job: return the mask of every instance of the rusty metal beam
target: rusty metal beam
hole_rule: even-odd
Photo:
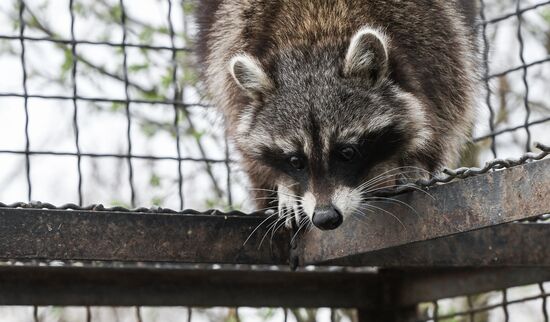
[[[273,264],[282,265],[288,264],[289,232],[280,231],[271,239],[269,234],[260,248],[260,241],[267,231],[265,222],[253,234],[254,230],[266,217],[254,216],[208,215],[185,215],[87,211],[79,211],[0,208],[0,259],[101,260],[130,261],[175,261],[191,263]],[[244,245],[244,241],[251,235],[250,240]]]
[[[136,305],[151,306],[206,306],[293,307],[360,307],[373,308],[379,306],[381,279],[376,273],[300,272],[249,270],[236,270],[142,267],[72,267],[0,266],[0,305],[49,305],[132,306]]]
[[[422,302],[430,302],[435,300],[460,296],[475,294],[514,287],[533,284],[541,282],[550,281],[550,270],[545,268],[463,268],[461,269],[447,269],[394,271],[393,274],[401,277],[400,287],[396,287],[395,299],[400,306],[405,307]]]
[[[550,267],[550,224],[534,223],[511,223],[440,238],[428,241],[409,244],[358,255],[353,255],[338,259],[327,261],[323,264],[346,266],[373,266],[389,268],[418,267],[432,268],[437,267]]]
[[[349,256],[360,256],[374,251],[416,242],[438,238],[528,218],[550,212],[550,158],[541,161],[456,181],[432,188],[428,191],[431,196],[421,192],[405,193],[394,198],[416,209],[416,213],[401,204],[376,204],[387,212],[378,211],[359,220],[348,218],[340,228],[334,231],[323,231],[315,230],[300,236],[296,249],[292,251],[292,257],[300,259],[300,264],[322,263],[345,258]],[[387,214],[392,213],[396,218]]]
[[[322,272],[275,270],[240,268],[209,269],[204,267],[189,267],[179,264],[143,263],[109,263],[99,265],[58,263],[56,267],[39,264],[0,265],[0,305],[26,305],[99,306],[103,305],[116,306],[206,306],[293,307],[327,307],[360,308],[371,312],[390,309],[406,308],[421,302],[535,283],[550,280],[550,270],[542,268],[489,268],[418,270],[385,270],[378,272],[342,272],[326,271]]]
[[[436,202],[421,193],[410,193],[400,196],[401,200],[409,202],[416,208],[420,216],[410,213],[406,207],[385,208],[401,217],[407,228],[402,228],[393,218],[382,213],[370,218],[367,224],[347,226],[334,232],[312,232],[300,240],[295,255],[302,256],[302,264],[312,262],[335,265],[393,267],[474,266],[549,266],[550,256],[546,247],[550,240],[549,225],[503,225],[460,234],[458,232],[531,216],[549,211],[550,198],[546,198],[550,185],[545,183],[550,175],[546,168],[550,159],[433,188],[430,192],[436,198]],[[258,248],[261,240],[266,235],[268,223],[260,224],[265,218],[260,216],[191,214],[185,215],[119,212],[111,211],[49,210],[0,208],[0,259],[116,260],[121,261],[166,261],[196,263],[288,264],[290,233],[279,231],[272,239],[269,233],[262,247]],[[244,241],[252,234],[251,238],[245,246]],[[491,203],[484,202],[485,198],[491,198]]]

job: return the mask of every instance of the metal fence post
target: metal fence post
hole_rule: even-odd
[[[417,313],[417,309],[415,305],[411,307],[401,308],[392,308],[390,307],[382,308],[379,310],[370,310],[358,309],[358,322],[378,322],[382,321],[387,322],[413,322],[418,318]]]
[[[379,306],[375,308],[358,308],[357,312],[358,322],[415,322],[418,318],[416,304],[403,306],[400,302],[399,298],[400,290],[404,285],[402,280],[392,272],[385,272],[391,279],[384,285],[380,291]]]

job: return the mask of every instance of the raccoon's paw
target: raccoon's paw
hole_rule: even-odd
[[[288,213],[286,218],[285,219],[285,227],[289,229],[293,229],[293,223],[296,223],[297,228],[300,224],[300,204],[299,206],[297,202],[291,206],[288,206]]]
[[[420,164],[416,165],[411,166],[403,166],[406,170],[396,176],[396,184],[401,185],[411,185],[420,182],[428,181],[432,176],[436,175],[436,173],[432,173],[425,169],[427,167]]]
[[[279,188],[278,199],[278,215],[279,219],[285,221],[285,228],[292,229],[294,221],[298,227],[300,220],[300,206],[298,201],[294,196],[289,195],[290,192],[285,191],[281,191],[281,188]]]
[[[300,210],[299,212],[300,205],[295,201],[291,203],[283,203],[279,202],[278,211],[279,220],[280,219],[285,221],[285,227],[289,229],[293,228],[294,221],[298,227],[300,220]]]

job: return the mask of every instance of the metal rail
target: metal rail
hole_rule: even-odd
[[[547,268],[536,268],[479,268],[457,269],[413,270],[406,271],[406,274],[401,274],[402,278],[400,282],[401,287],[396,287],[397,291],[394,297],[400,306],[404,307],[423,302],[430,302],[435,300],[475,294],[525,285],[535,284],[539,282],[550,281],[550,270]]]
[[[421,192],[410,192],[394,197],[414,208],[416,212],[400,204],[379,205],[384,211],[391,212],[402,222],[403,226],[393,217],[381,212],[365,219],[361,224],[349,219],[339,230],[331,232],[312,231],[299,237],[290,251],[291,233],[279,229],[273,236],[268,228],[275,219],[257,215],[245,215],[238,212],[224,213],[213,211],[201,213],[189,210],[175,213],[166,209],[146,209],[104,208],[100,205],[85,207],[66,205],[59,208],[49,204],[26,204],[0,205],[0,259],[32,260],[37,259],[64,260],[104,260],[194,263],[287,265],[298,260],[300,265],[317,264],[392,267],[442,266],[447,267],[488,266],[550,266],[550,252],[546,246],[550,241],[550,225],[538,224],[514,224],[492,227],[496,225],[550,213],[550,159],[498,171],[491,172],[431,188],[429,192],[433,198]]]
[[[375,266],[389,268],[406,268],[422,267],[426,268],[451,267],[535,267],[550,269],[550,224],[534,223],[511,223],[431,240],[404,245],[356,256],[349,256],[344,258],[327,261],[323,264],[346,266]]]
[[[419,302],[550,280],[548,246],[550,239],[550,224],[503,223],[529,218],[550,212],[550,159],[486,173],[430,188],[429,192],[436,200],[420,192],[408,192],[395,197],[417,209],[418,215],[409,213],[409,207],[386,207],[402,220],[406,229],[394,222],[391,216],[368,217],[369,223],[358,225],[351,221],[336,232],[309,232],[290,247],[291,232],[277,231],[272,239],[265,216],[232,213],[183,211],[175,213],[166,209],[146,209],[104,208],[99,205],[85,207],[66,205],[60,209],[47,203],[0,205],[0,269],[0,305],[177,305],[210,306],[358,307],[368,313],[381,307],[387,309],[406,308]],[[313,262],[334,265],[371,265],[385,268],[376,270],[327,268],[322,271],[310,272],[305,269],[293,272],[282,266],[296,259],[297,254],[301,264]],[[217,263],[231,266],[193,265],[182,263]],[[248,265],[269,264],[262,268]]]
[[[41,259],[58,260],[103,260],[233,264],[262,264],[285,265],[289,263],[290,233],[279,231],[272,238],[264,217],[229,215],[181,215],[134,213],[0,208],[0,259],[31,260]],[[511,223],[446,237],[394,247],[377,251],[325,261],[323,265],[395,267],[525,267],[529,266],[550,267],[550,224]]]
[[[175,265],[170,267],[141,264],[100,267],[42,267],[38,264],[21,266],[0,266],[0,305],[49,305],[132,306],[136,305],[151,306],[196,306],[301,307],[376,307],[379,303],[377,294],[380,290],[382,278],[374,273],[300,272],[257,269],[253,270],[201,269]]]
[[[174,261],[192,263],[286,264],[288,261],[289,233],[278,231],[272,239],[265,225],[260,225],[266,217],[223,214],[224,215],[194,214],[195,215],[131,212],[0,208],[0,258],[25,260],[38,259],[63,260],[104,260],[127,261]],[[261,247],[262,238],[267,235]]]
[[[550,160],[546,159],[541,161],[456,181],[445,185],[432,187],[427,193],[417,191],[393,197],[401,203],[381,203],[377,205],[382,211],[359,220],[347,220],[338,230],[332,231],[313,230],[306,234],[301,235],[291,255],[294,260],[298,259],[301,265],[324,263],[351,257],[350,262],[361,262],[360,257],[371,252],[388,248],[457,234],[487,227],[530,218],[550,212]]]
[[[541,268],[495,268],[396,270],[362,270],[358,272],[326,270],[313,272],[305,270],[294,272],[266,267],[244,270],[244,267],[223,268],[201,267],[178,264],[97,262],[92,263],[56,262],[49,264],[35,262],[15,264],[0,263],[0,305],[47,305],[132,306],[136,305],[151,306],[208,306],[289,307],[325,307],[358,308],[374,310],[409,307],[416,304],[455,296],[473,294],[491,290],[530,284],[550,280],[550,270]]]

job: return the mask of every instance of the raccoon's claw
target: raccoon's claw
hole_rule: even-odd
[[[293,224],[294,216],[292,213],[293,209],[292,205],[288,204],[283,204],[279,203],[279,205],[278,216],[280,220],[284,220],[284,226],[289,229],[291,229]]]
[[[284,219],[285,223],[286,224],[284,224],[287,229],[292,229],[295,222],[296,226],[298,226],[300,221],[300,214],[299,207],[298,203],[293,203],[295,204],[278,207],[280,208],[279,213],[279,217],[280,219]]]
[[[300,207],[296,202],[293,206],[294,217],[296,225],[297,228],[300,224],[301,217],[300,212]]]
[[[280,200],[278,208],[278,216],[280,220],[284,220],[284,226],[289,229],[292,229],[294,221],[298,225],[300,217],[299,212],[299,207],[298,203],[294,202],[286,203],[285,201],[283,204]]]
[[[288,229],[292,229],[293,225],[293,218],[292,216],[285,219],[285,227]]]

